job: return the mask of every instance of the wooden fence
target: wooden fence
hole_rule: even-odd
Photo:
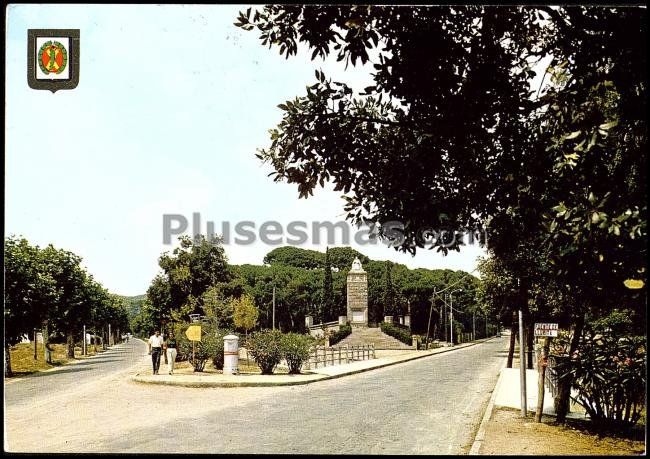
[[[320,363],[322,368],[329,365],[337,365],[354,361],[367,360],[376,358],[375,349],[373,344],[367,345],[350,345],[335,347],[315,346],[312,350],[309,358],[304,364],[304,369],[318,368]]]

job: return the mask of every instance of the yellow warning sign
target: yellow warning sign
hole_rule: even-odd
[[[201,341],[201,326],[199,325],[193,325],[189,326],[185,333],[188,339],[192,341]]]

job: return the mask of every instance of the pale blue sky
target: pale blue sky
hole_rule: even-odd
[[[273,183],[267,176],[271,169],[253,156],[257,148],[268,146],[268,130],[281,120],[281,111],[276,105],[305,92],[305,86],[314,83],[314,68],[322,68],[326,74],[360,89],[369,84],[365,68],[347,68],[337,62],[310,61],[306,51],[287,60],[262,45],[254,32],[246,32],[233,26],[238,11],[246,6],[193,6],[11,5],[7,14],[6,66],[5,233],[21,235],[40,246],[50,243],[81,255],[88,271],[114,293],[133,295],[143,293],[158,270],[157,257],[170,247],[162,244],[162,214],[177,213],[191,218],[192,212],[200,212],[204,222],[253,220],[258,227],[266,220],[342,221],[344,203],[334,191],[319,189],[313,198],[299,200],[295,185]],[[80,28],[80,79],[77,89],[55,92],[29,89],[26,76],[28,28]],[[413,257],[383,246],[352,246],[375,259],[389,259],[414,267],[473,270],[482,251],[476,245],[447,256],[424,250]],[[228,245],[225,250],[231,262],[261,264],[263,256],[275,247],[260,242],[248,246]],[[308,242],[303,248],[325,250]]]

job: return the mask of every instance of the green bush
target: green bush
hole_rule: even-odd
[[[341,341],[345,338],[352,333],[352,327],[350,324],[346,324],[340,326],[339,330],[333,333],[330,337],[330,345],[333,345]]]
[[[184,333],[181,335],[176,335],[177,343],[177,357],[176,361],[187,361],[190,359],[192,351],[192,344],[187,338]],[[189,350],[189,355],[187,353]]]
[[[584,407],[596,426],[613,429],[633,427],[639,419],[645,406],[646,370],[646,357],[645,336],[622,336],[616,333],[608,332],[598,333],[588,332],[582,340],[575,355],[557,359],[557,371],[560,378],[571,378],[572,386],[578,393],[577,401]]]
[[[290,374],[299,374],[302,364],[309,358],[310,348],[314,341],[311,336],[292,333],[287,333],[282,338],[282,354],[288,365]]]
[[[380,327],[382,332],[397,339],[402,342],[408,345],[412,345],[412,336],[410,331],[407,327],[396,324],[383,322],[380,325]]]
[[[281,360],[283,356],[282,348],[283,336],[279,330],[263,330],[250,335],[246,341],[248,350],[251,356],[260,368],[263,374],[272,374],[276,366]]]
[[[186,356],[188,360],[193,367],[195,372],[201,372],[205,369],[205,364],[208,360],[213,359],[219,352],[220,347],[222,356],[223,354],[223,339],[214,335],[214,332],[210,332],[205,334],[201,337],[201,341],[195,343],[193,352],[192,342],[186,339],[182,340],[179,340],[179,349],[182,354]]]

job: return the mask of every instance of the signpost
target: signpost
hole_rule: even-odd
[[[534,336],[553,337],[558,337],[558,323],[535,323]]]
[[[192,341],[193,349],[192,358],[192,362],[194,365],[195,355],[195,341],[201,341],[201,325],[192,325],[188,327],[185,333],[188,339]]]
[[[534,331],[535,337],[539,336],[544,337],[543,345],[538,362],[538,398],[537,409],[535,418],[536,422],[541,422],[544,402],[544,387],[545,373],[548,359],[548,355],[550,344],[552,337],[557,337],[558,333],[558,323],[535,323]]]

